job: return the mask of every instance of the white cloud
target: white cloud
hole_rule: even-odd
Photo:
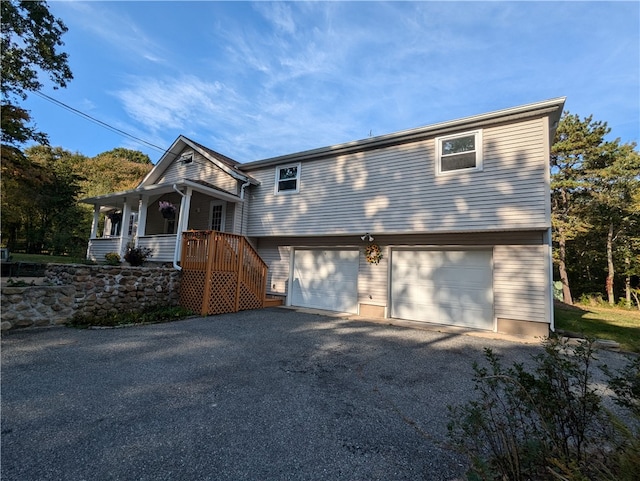
[[[192,124],[206,124],[210,122],[212,117],[221,118],[228,118],[231,105],[236,97],[236,93],[219,82],[207,82],[193,76],[183,76],[176,78],[171,77],[163,79],[150,77],[136,77],[129,80],[129,87],[112,93],[123,103],[125,110],[129,116],[154,131],[165,129],[183,129]]]
[[[255,4],[255,8],[259,12],[270,22],[275,26],[277,30],[289,34],[295,33],[296,29],[296,25],[292,15],[290,4],[279,2],[260,2]]]
[[[113,47],[123,54],[154,63],[161,63],[165,62],[166,51],[157,43],[127,14],[120,9],[114,9],[111,3],[108,9],[98,3],[90,2],[65,2],[57,5],[66,7],[69,15],[74,21],[75,28],[83,28]]]
[[[215,19],[206,35],[186,30],[183,38],[160,28],[154,39],[125,17],[117,28],[112,26],[113,12],[93,27],[108,40],[109,28],[116,28],[116,39],[109,39],[121,49],[139,39],[143,47],[135,55],[162,58],[165,50],[178,60],[155,72],[147,69],[141,77],[125,77],[128,84],[111,89],[129,115],[154,137],[183,133],[242,162],[366,137],[371,129],[377,135],[562,95],[590,97],[589,91],[604,95],[587,101],[609,103],[616,90],[612,86],[637,80],[637,75],[616,80],[614,73],[627,46],[603,43],[586,50],[582,44],[569,42],[584,26],[575,16],[583,10],[571,4],[463,3],[405,2],[400,3],[322,2],[236,4],[214,4],[206,4]],[[580,80],[568,80],[564,76],[592,63],[599,81],[583,74]],[[610,52],[604,58],[595,52]],[[163,139],[168,145],[174,138]]]

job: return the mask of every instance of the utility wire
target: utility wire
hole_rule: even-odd
[[[122,130],[112,126],[81,111],[70,106],[58,100],[38,91],[33,91],[31,92],[50,102],[67,110],[108,130],[122,135],[152,148],[162,153],[166,152],[165,148],[160,147],[145,140],[137,137]]]

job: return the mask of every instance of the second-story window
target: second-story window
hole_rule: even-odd
[[[300,176],[300,163],[295,164],[284,165],[276,167],[275,192],[276,194],[295,193],[299,192]]]
[[[436,167],[438,175],[463,170],[482,170],[482,131],[477,131],[449,136],[436,138]]]

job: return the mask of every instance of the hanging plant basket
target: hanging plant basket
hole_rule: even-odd
[[[162,216],[166,219],[171,220],[175,219],[175,211],[171,211],[171,210],[166,209],[161,211]]]
[[[378,264],[383,257],[382,252],[380,248],[377,244],[372,243],[365,248],[365,256],[368,263],[373,264]]]
[[[167,201],[159,201],[159,210],[165,219],[171,220],[175,219],[176,213],[176,207],[171,203]]]
[[[107,216],[113,224],[120,223],[122,219],[122,213],[120,212],[111,212],[107,214]]]

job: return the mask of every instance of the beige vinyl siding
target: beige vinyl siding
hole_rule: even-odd
[[[378,264],[371,264],[366,261],[365,245],[360,246],[358,290],[358,303],[382,306],[387,306],[388,289],[387,288],[388,279],[389,257],[389,247],[378,244],[380,246],[383,256]]]
[[[435,176],[435,138],[368,151],[317,160],[301,162],[300,193],[274,196],[274,166],[255,169],[249,173],[262,183],[252,189],[248,233],[257,236],[339,234],[363,232],[382,233],[457,231],[515,229],[546,229],[549,223],[545,208],[548,202],[548,187],[546,176],[548,157],[545,132],[547,119],[540,118],[521,122],[483,128],[484,167],[482,172],[464,172],[443,176]]]
[[[268,293],[286,294],[288,286],[291,246],[277,245],[277,243],[267,242],[260,240],[258,250],[260,257],[264,260],[268,267],[266,289]]]
[[[153,262],[172,262],[174,258],[176,239],[176,235],[157,235],[155,236],[143,236],[138,238],[138,244],[140,247],[152,249],[152,256],[149,260]]]
[[[222,170],[208,159],[189,148],[184,150],[181,155],[189,154],[193,154],[193,161],[186,164],[179,161],[180,156],[168,166],[155,183],[158,184],[173,183],[183,179],[198,180],[204,181],[230,193],[238,195],[238,181]]]
[[[547,256],[548,246],[523,246],[503,245],[494,247],[494,290],[495,314],[497,318],[550,323],[549,300],[551,293],[549,283],[549,265]]]
[[[89,239],[89,259],[98,262],[104,262],[106,253],[116,252],[120,254],[122,258],[123,254],[119,252],[120,240],[119,236],[112,238],[107,238]]]
[[[239,232],[236,227],[237,225],[235,214],[237,209],[239,208],[238,205],[232,202],[227,202],[227,208],[224,215],[224,232],[230,232],[234,234],[240,233]]]
[[[212,198],[198,192],[194,192],[191,198],[189,219],[188,224],[188,229],[197,230],[209,230],[211,227],[209,223],[210,205]]]

